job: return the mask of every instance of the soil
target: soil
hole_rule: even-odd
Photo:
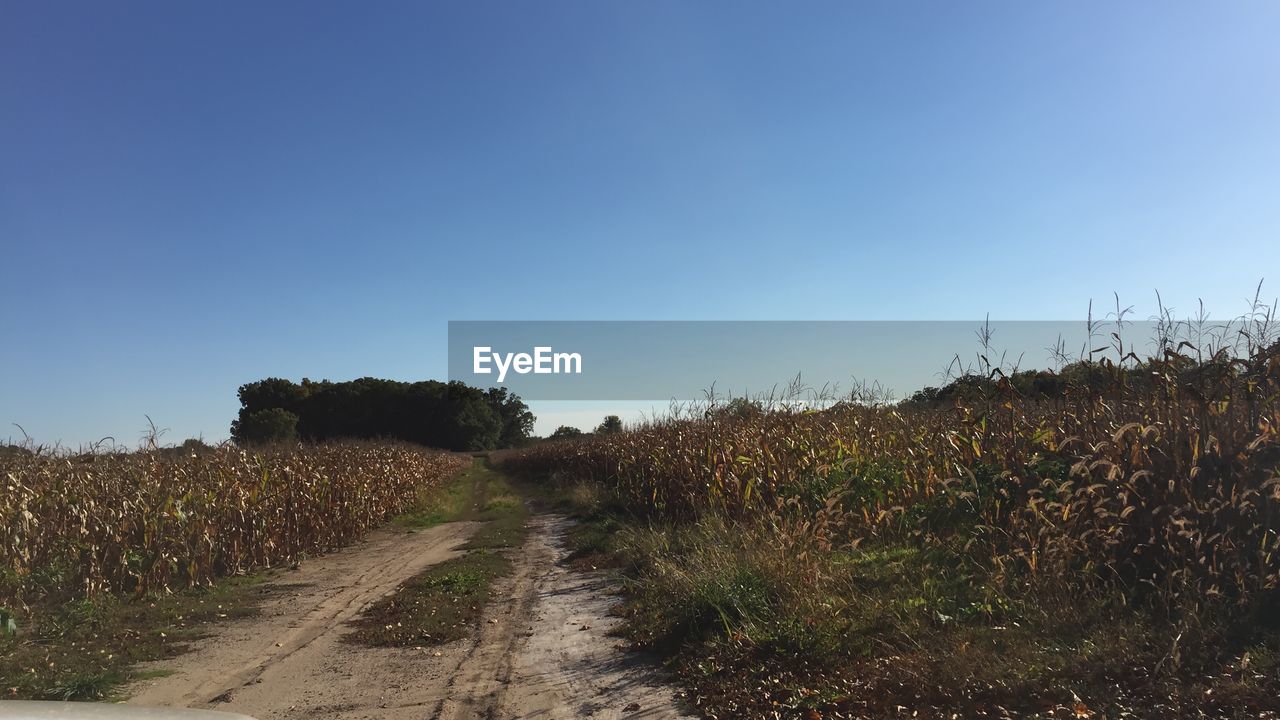
[[[680,707],[678,694],[649,659],[628,651],[610,632],[621,621],[611,612],[617,601],[605,576],[574,571],[563,561],[568,553],[562,540],[569,521],[550,515],[534,515],[526,542],[512,553],[513,573],[499,580],[474,636],[443,645],[416,648],[372,647],[344,640],[363,609],[432,565],[457,556],[480,522],[452,522],[415,532],[378,531],[358,545],[303,563],[297,571],[269,581],[272,592],[258,616],[232,621],[195,645],[190,653],[147,669],[171,672],[135,684],[130,704],[204,708],[242,713],[264,720],[291,719],[516,718],[694,718]]]

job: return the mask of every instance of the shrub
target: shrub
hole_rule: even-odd
[[[615,415],[607,415],[594,431],[598,434],[606,435],[621,432],[623,428],[622,422],[619,416]]]
[[[576,438],[584,435],[583,431],[576,427],[561,425],[548,438],[554,440]]]

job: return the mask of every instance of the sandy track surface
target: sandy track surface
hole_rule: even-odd
[[[670,719],[695,717],[680,710],[675,691],[663,683],[653,664],[626,649],[610,632],[622,621],[610,612],[617,600],[602,575],[573,572],[560,564],[567,553],[561,540],[568,521],[550,516],[534,517],[530,534],[507,590],[496,595],[509,599],[489,607],[481,636],[459,664],[445,698],[433,716],[446,720],[461,720],[469,718],[526,719],[595,718],[605,720],[620,718]]]
[[[356,618],[365,607],[429,566],[455,556],[478,524],[474,523],[449,523],[415,533],[377,531],[359,544],[303,563],[298,571],[270,581],[265,589],[270,595],[260,615],[230,624],[211,637],[199,642],[192,652],[154,666],[174,673],[136,686],[129,703],[144,705],[199,707],[232,710],[267,719],[319,714],[335,714],[383,705],[387,692],[418,674],[430,673],[433,665],[405,650],[362,648],[343,640],[347,622]]]
[[[453,522],[416,533],[376,532],[364,543],[305,563],[300,570],[268,583],[269,598],[261,615],[232,623],[196,646],[192,652],[156,666],[174,674],[137,684],[130,702],[142,705],[203,707],[244,713],[265,720],[305,718],[378,720],[492,718],[499,720],[579,718],[685,718],[673,690],[662,684],[652,665],[623,649],[621,641],[608,633],[620,621],[609,613],[615,601],[602,577],[574,572],[559,564],[566,553],[561,540],[566,520],[549,516],[534,516],[528,541],[513,556],[516,571],[497,586],[475,638],[427,648],[371,648],[345,641],[348,625],[363,609],[430,565],[454,556],[477,524]]]

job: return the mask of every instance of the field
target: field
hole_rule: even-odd
[[[1233,344],[1166,341],[1157,356],[1076,359],[1051,372],[987,366],[899,402],[864,394],[810,410],[764,399],[711,402],[626,429],[603,423],[595,434],[501,452],[491,467],[462,456],[393,443],[284,444],[254,448],[190,446],[76,454],[7,449],[1,457],[0,692],[15,698],[112,699],[124,687],[188,648],[184,677],[155,679],[142,699],[168,705],[221,705],[298,718],[335,703],[384,708],[382,693],[396,691],[406,715],[427,706],[453,717],[528,712],[546,706],[590,708],[616,700],[616,686],[659,688],[647,666],[619,657],[606,583],[588,571],[607,565],[624,588],[621,635],[666,659],[685,689],[629,698],[612,711],[652,702],[659,717],[679,717],[678,696],[709,718],[1057,718],[1280,718],[1280,348],[1265,325],[1239,324]],[[382,679],[359,693],[336,681],[354,668]],[[577,516],[575,528],[544,510],[553,504]],[[382,526],[355,550],[335,553]]]
[[[368,530],[412,507],[423,493],[439,485],[470,463],[468,458],[401,445],[337,444],[312,446],[292,445],[245,451],[234,447],[152,449],[134,453],[61,454],[10,449],[0,460],[5,485],[0,495],[0,552],[0,619],[10,632],[0,631],[0,663],[6,697],[100,698],[122,680],[130,662],[168,656],[201,625],[251,611],[252,599],[233,582],[214,585],[221,578],[244,576],[264,568],[286,567],[356,540]]]
[[[243,450],[228,446],[204,449],[192,443],[182,448],[150,448],[134,453],[55,454],[9,450],[5,458],[6,517],[21,520],[7,525],[3,594],[5,629],[0,635],[0,702],[11,698],[125,702],[137,706],[211,708],[262,718],[380,718],[565,717],[620,717],[641,706],[650,718],[685,719],[677,694],[607,634],[618,623],[607,579],[570,570],[561,538],[569,522],[544,511],[546,500],[478,459],[393,443],[291,444]]]
[[[819,410],[797,411],[760,402],[717,403],[620,432],[538,445],[503,457],[503,469],[563,489],[584,521],[579,540],[593,562],[613,562],[628,585],[628,634],[636,643],[666,653],[709,717],[1277,717],[1280,699],[1280,344],[1256,342],[1255,324],[1241,323],[1233,350],[1168,341],[1154,358],[1082,359],[1054,372],[1015,372],[988,366],[945,387],[896,403],[853,399]]]

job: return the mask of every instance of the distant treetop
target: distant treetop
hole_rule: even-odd
[[[396,439],[428,446],[461,451],[513,447],[523,444],[531,433],[535,417],[521,399],[504,388],[481,390],[456,381],[447,383],[435,381],[407,382],[368,378],[345,382],[313,381],[304,378],[300,384],[282,378],[269,378],[239,387],[241,409],[231,428],[232,438],[240,444],[295,440],[320,441],[335,439]]]

